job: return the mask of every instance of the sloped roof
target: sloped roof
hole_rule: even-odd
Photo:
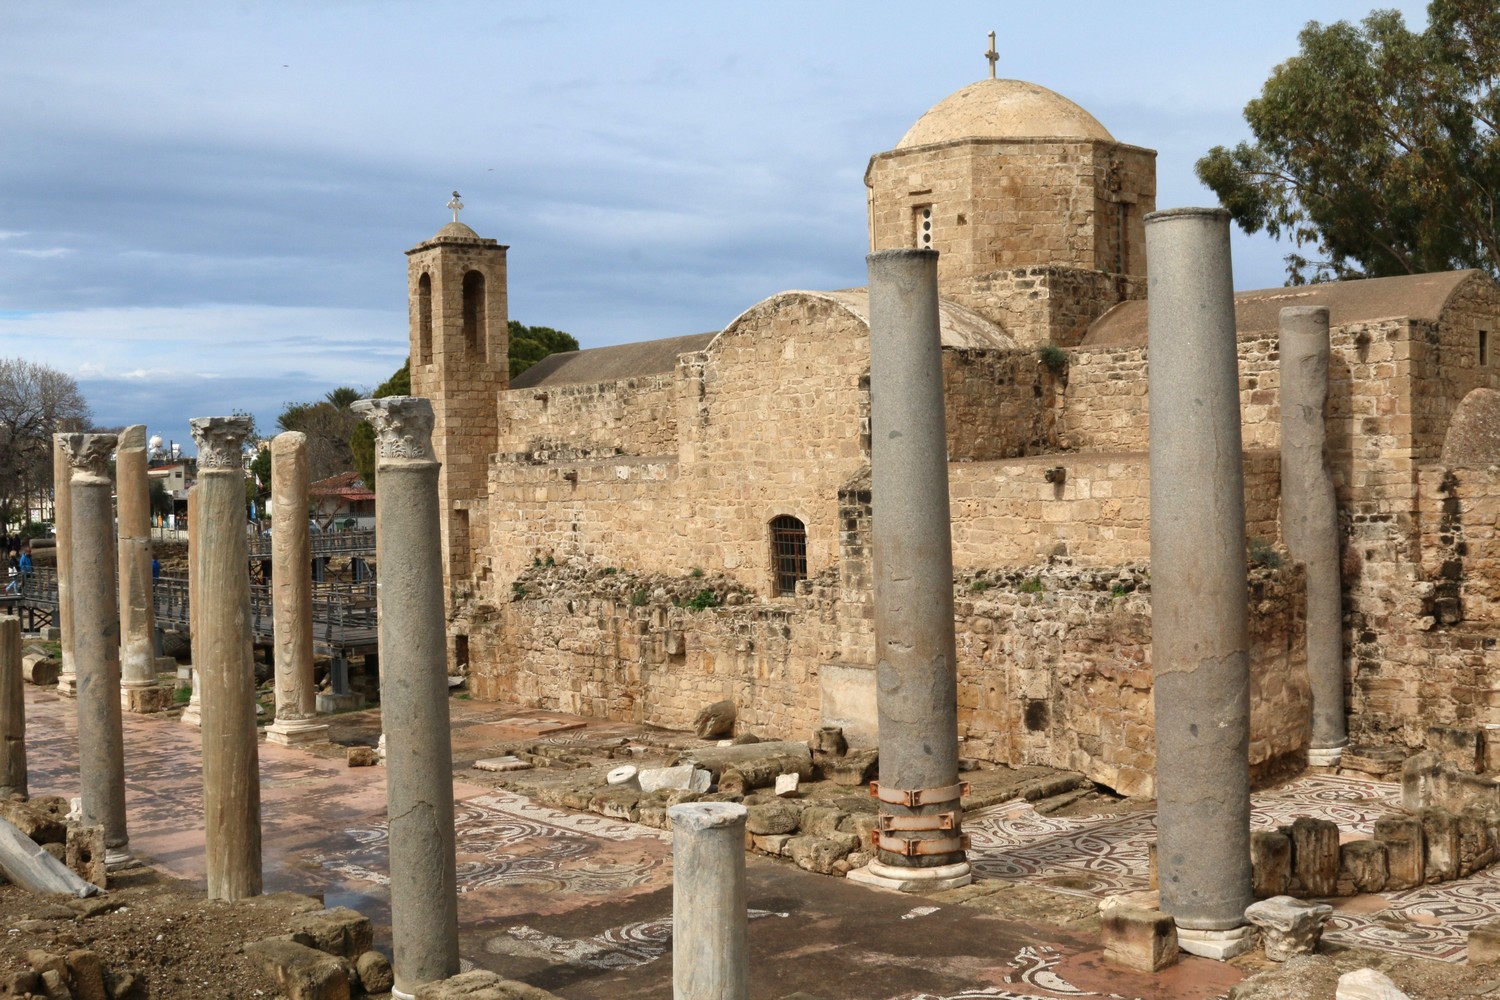
[[[358,471],[351,471],[309,484],[309,496],[326,498],[333,497],[349,501],[374,499],[376,494],[367,488]]]
[[[708,333],[628,344],[608,346],[549,355],[510,381],[511,389],[610,382],[628,378],[664,374],[674,371],[679,354],[703,350],[717,333]]]
[[[939,300],[939,321],[941,344],[946,348],[1013,349],[1017,346],[1012,338],[997,326],[976,312],[950,300]],[[842,309],[867,328],[869,321],[869,288],[861,287],[835,291],[817,291],[795,290],[778,293],[754,305],[726,326],[721,336],[729,334],[749,316],[787,299],[801,297],[829,302]]]
[[[1330,324],[1336,326],[1393,317],[1436,322],[1450,297],[1464,282],[1483,272],[1466,270],[1314,284],[1239,292],[1234,296],[1238,336],[1272,333],[1278,329],[1280,309],[1290,306],[1324,306],[1330,309]],[[1080,346],[1085,347],[1146,346],[1148,303],[1142,299],[1116,304],[1091,325]]]

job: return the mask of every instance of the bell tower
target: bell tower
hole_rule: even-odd
[[[434,412],[433,447],[440,464],[439,499],[446,600],[465,588],[473,570],[472,552],[483,536],[488,461],[498,439],[497,394],[508,387],[508,320],[505,245],[479,235],[457,219],[462,204],[456,191],[448,205],[454,218],[432,237],[408,251],[410,367],[412,394],[430,399]]]

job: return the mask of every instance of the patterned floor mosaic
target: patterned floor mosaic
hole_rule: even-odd
[[[1001,804],[966,815],[964,825],[972,840],[971,862],[977,878],[1004,879],[1043,886],[1057,891],[1098,898],[1113,894],[1145,891],[1148,887],[1147,845],[1156,837],[1155,813],[1148,811],[1109,817],[1051,817],[1038,814],[1026,802]],[[1324,935],[1327,940],[1345,945],[1380,948],[1414,956],[1456,962],[1465,959],[1467,932],[1478,924],[1500,917],[1500,873],[1493,869],[1462,880],[1335,903],[1336,910]],[[1301,815],[1336,821],[1344,835],[1371,835],[1375,819],[1399,807],[1400,786],[1390,783],[1331,776],[1305,777],[1252,796],[1252,829],[1268,829],[1287,824]]]

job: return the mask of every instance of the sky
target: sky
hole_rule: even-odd
[[[761,1],[746,3],[322,0],[178,2],[174,0],[0,0],[0,357],[25,357],[76,376],[99,426],[139,423],[192,452],[187,419],[247,410],[268,435],[286,402],[316,400],[337,386],[376,387],[407,357],[406,252],[448,222],[451,191],[461,191],[464,223],[508,246],[510,318],[565,330],[589,347],[718,330],[753,303],[784,289],[861,286],[868,243],[863,175],[870,156],[891,148],[928,107],[988,73],[987,32],[996,30],[1000,75],[1046,85],[1088,109],[1120,141],[1158,150],[1158,208],[1215,204],[1191,168],[1210,147],[1249,138],[1241,113],[1276,64],[1297,52],[1297,33],[1306,22],[1363,18],[1370,2],[1263,0],[1249,9],[1197,2],[1036,4]],[[1282,285],[1287,247],[1235,232],[1236,288]],[[1426,5],[1384,2],[1421,27]]]

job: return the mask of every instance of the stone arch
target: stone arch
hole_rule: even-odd
[[[423,365],[432,364],[432,283],[430,274],[424,271],[419,277],[417,283],[417,364]]]
[[[464,275],[462,285],[462,321],[465,350],[470,355],[483,356],[486,344],[485,315],[485,276],[477,270],[469,270]]]
[[[808,578],[807,545],[807,533],[805,521],[792,514],[777,514],[768,523],[772,576],[772,593],[776,596],[789,596],[795,594],[797,583]]]

